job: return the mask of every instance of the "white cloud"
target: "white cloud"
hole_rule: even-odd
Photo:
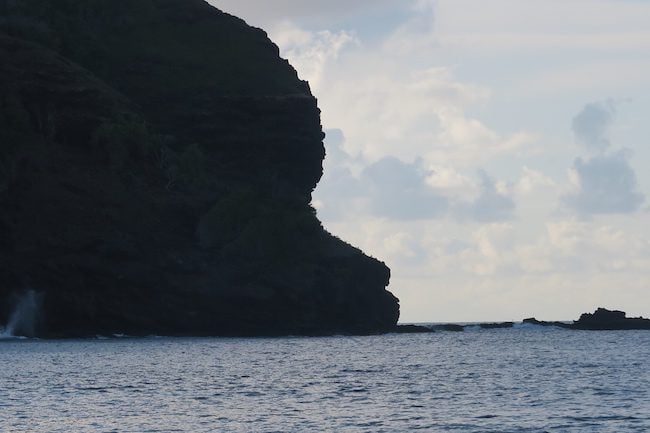
[[[399,31],[376,49],[370,49],[350,32],[309,31],[286,23],[275,27],[271,34],[283,53],[297,69],[301,77],[309,79],[322,109],[322,121],[326,128],[338,128],[345,131],[347,151],[352,154],[361,153],[367,160],[376,160],[390,154],[404,160],[413,160],[422,156],[427,163],[440,164],[454,163],[468,166],[507,153],[518,151],[534,140],[534,135],[523,131],[505,135],[495,132],[478,119],[467,115],[467,109],[486,104],[490,97],[490,89],[456,79],[451,68],[439,66],[429,60],[416,67],[404,61],[403,50],[397,46],[397,38],[408,44],[419,39],[429,29],[410,28]]]
[[[341,52],[346,46],[359,43],[354,34],[344,31],[333,32],[329,31],[309,32],[299,28],[289,22],[285,21],[281,25],[274,28],[272,36],[273,40],[281,49],[281,55],[289,60],[292,65],[298,71],[301,78],[309,82],[313,92],[319,93],[322,76],[327,63],[336,60]]]
[[[323,121],[327,124],[335,125],[345,131],[348,139],[348,149],[352,152],[360,152],[370,159],[377,159],[387,154],[392,154],[402,159],[412,160],[420,156],[426,156],[436,150],[444,155],[462,153],[455,146],[468,146],[472,138],[480,140],[491,134],[476,121],[466,120],[462,115],[463,107],[486,97],[486,91],[474,86],[462,84],[453,79],[449,70],[442,68],[435,68],[413,72],[399,71],[391,72],[392,66],[386,67],[379,59],[369,59],[376,65],[371,67],[371,75],[359,76],[357,64],[345,65],[339,71],[332,92],[321,96],[323,107]],[[460,130],[462,122],[474,124],[471,138]],[[346,75],[350,82],[337,82]]]
[[[628,271],[645,271],[642,266],[650,260],[650,243],[648,238],[635,233],[637,226],[636,220],[627,230],[607,224],[600,223],[593,221],[579,221],[574,219],[553,222],[547,224],[548,239],[548,249],[541,248],[540,251],[556,264],[556,269],[562,269],[567,273],[594,273]],[[566,263],[573,263],[572,267],[567,267]]]
[[[537,193],[541,189],[554,189],[558,187],[555,181],[540,171],[531,169],[525,165],[522,169],[522,173],[515,187],[515,192],[520,196],[530,196]]]
[[[407,232],[395,232],[387,235],[383,240],[383,249],[385,253],[384,259],[392,263],[406,264],[409,265],[420,262],[427,256],[427,252],[420,243],[418,238],[411,233]]]
[[[473,236],[475,242],[478,247],[478,251],[479,255],[472,261],[467,261],[466,268],[477,275],[490,275],[495,273],[499,267],[507,263],[504,257],[512,248],[514,238],[513,236],[514,230],[512,224],[503,223],[498,224],[490,224],[483,226],[476,230]]]
[[[475,221],[487,223],[498,221],[514,219],[515,205],[511,189],[507,184],[496,181],[492,178],[483,170],[479,170],[478,174],[480,182],[479,185],[479,194],[473,201],[457,203],[454,210],[454,215],[461,220],[469,219]]]
[[[429,169],[425,181],[427,185],[449,198],[454,198],[465,201],[470,201],[476,198],[479,193],[479,188],[475,180],[457,170],[453,167],[448,165],[429,165]]]
[[[573,219],[547,221],[532,238],[522,237],[521,228],[516,221],[485,224],[460,225],[449,221],[415,221],[408,224],[378,218],[364,219],[364,223],[356,226],[342,222],[331,224],[333,230],[375,256],[387,261],[393,270],[392,289],[408,307],[403,320],[493,320],[520,319],[533,315],[541,318],[567,320],[599,305],[610,306],[616,305],[629,311],[642,311],[650,306],[647,301],[647,283],[650,277],[650,238],[643,234],[644,218],[637,216],[631,220],[626,216],[627,226],[622,227],[620,217],[604,222]]]

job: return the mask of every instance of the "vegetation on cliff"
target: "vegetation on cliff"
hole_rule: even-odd
[[[387,290],[389,268],[324,231],[309,203],[311,192],[322,175],[323,137],[316,100],[263,32],[198,0],[0,0],[0,299],[0,324],[6,323],[23,292],[39,294],[38,323],[29,329],[44,337],[118,333],[143,334],[267,335],[383,332],[395,326],[399,312],[397,300]]]

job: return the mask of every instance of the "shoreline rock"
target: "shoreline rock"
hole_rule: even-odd
[[[610,310],[603,308],[599,308],[593,313],[583,313],[580,318],[572,323],[540,321],[534,318],[523,319],[523,323],[541,326],[553,326],[567,329],[578,330],[591,330],[595,331],[614,330],[650,330],[650,319],[641,317],[635,318],[627,318],[625,312],[616,310]]]
[[[571,325],[563,322],[557,321],[540,321],[533,317],[534,318],[527,318],[522,321],[522,323],[540,326],[548,327],[552,326],[564,328],[568,328],[572,326]]]
[[[397,325],[393,332],[399,334],[427,333],[434,333],[435,331],[429,327],[420,325],[410,324],[406,324],[402,325]]]
[[[432,329],[436,331],[460,332],[463,332],[465,329],[464,325],[456,324],[437,324],[432,326]]]
[[[581,330],[650,330],[650,319],[641,317],[635,318],[630,318],[626,317],[626,313],[622,311],[612,310],[608,310],[604,308],[599,308],[593,313],[583,313],[578,320],[573,322],[573,328]]]
[[[513,328],[514,324],[514,322],[501,322],[499,323],[481,323],[479,324],[480,328],[485,329],[502,329]]]

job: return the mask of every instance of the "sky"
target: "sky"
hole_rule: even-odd
[[[629,316],[650,315],[650,51],[650,0],[273,0],[210,0],[211,4],[265,30],[318,98],[327,151],[324,176],[313,195],[313,203],[326,229],[386,263],[392,269],[390,289],[401,301],[401,322],[515,321],[532,316],[547,320],[569,320],[600,307],[623,309]]]

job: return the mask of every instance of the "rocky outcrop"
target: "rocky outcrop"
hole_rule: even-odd
[[[431,329],[438,331],[462,332],[466,330],[466,328],[473,329],[471,328],[490,329],[506,329],[514,327],[514,322],[498,322],[496,323],[483,323],[463,325],[464,324],[440,324],[432,325]]]
[[[585,313],[580,316],[579,320],[575,321],[572,328],[586,330],[635,330],[650,329],[650,319],[642,318],[626,318],[626,312],[614,310],[608,310],[604,308],[598,308],[593,314],[589,313]]]
[[[35,293],[40,301],[32,332],[44,337],[85,336],[98,334],[247,335],[374,333],[393,330],[399,315],[398,301],[387,289],[390,269],[325,231],[309,204],[311,192],[322,174],[323,138],[316,100],[265,34],[199,0],[13,0],[0,2],[0,292],[0,324],[7,323],[25,293]]]
[[[538,320],[535,318],[527,318],[523,320],[523,324],[527,324],[539,326],[546,326],[544,327],[552,326],[565,328],[569,328],[573,325],[563,322],[557,321],[542,321]]]
[[[456,324],[437,324],[431,326],[431,329],[435,331],[443,331],[458,332],[462,332],[466,329],[464,325]]]
[[[514,322],[498,322],[496,323],[483,323],[479,324],[480,328],[485,329],[504,329],[511,328],[514,326]]]
[[[393,332],[399,334],[411,334],[432,333],[436,332],[431,328],[426,326],[411,324],[405,324],[403,325],[398,325],[394,328]]]
[[[573,323],[540,321],[533,318],[525,319],[523,323],[545,326],[554,326],[568,329],[585,330],[641,330],[650,329],[650,319],[642,318],[627,318],[625,312],[614,310],[610,310],[603,308],[599,308],[593,313],[583,313],[577,321],[573,321]]]

